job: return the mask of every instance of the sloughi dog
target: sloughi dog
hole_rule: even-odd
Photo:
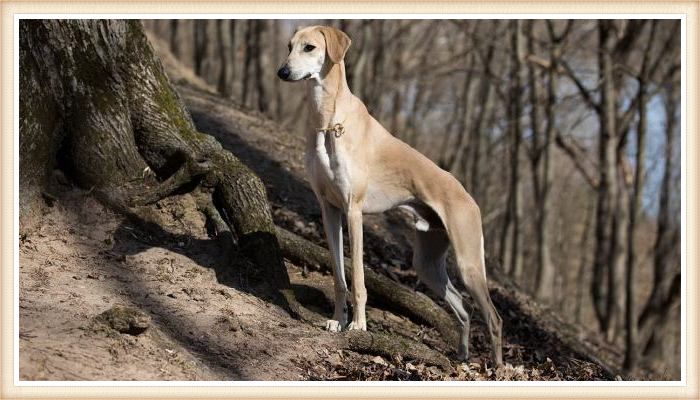
[[[363,267],[363,213],[379,213],[398,206],[414,215],[416,234],[413,263],[420,280],[449,304],[460,323],[462,329],[458,352],[460,359],[468,360],[470,317],[464,306],[462,296],[450,281],[446,269],[446,253],[450,244],[454,249],[459,277],[482,313],[491,339],[493,362],[502,365],[502,321],[490,298],[485,271],[484,241],[479,207],[458,181],[416,150],[393,136],[370,114],[361,100],[351,93],[347,84],[344,58],[352,40],[342,31],[328,26],[311,26],[298,29],[289,42],[289,55],[278,72],[279,79],[290,82],[305,81],[310,91],[311,107],[311,126],[306,135],[306,168],[311,186],[320,204],[324,228],[334,267],[335,306],[333,316],[326,324],[327,330],[335,332],[344,329],[366,330],[366,292]],[[348,322],[347,298],[348,294],[343,264],[342,212],[346,214],[350,239],[352,267],[351,285],[352,321]]]

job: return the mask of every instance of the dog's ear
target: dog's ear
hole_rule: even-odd
[[[349,36],[340,30],[333,27],[323,26],[318,28],[325,38],[326,46],[326,52],[333,63],[340,63],[343,59],[351,43],[351,40]]]

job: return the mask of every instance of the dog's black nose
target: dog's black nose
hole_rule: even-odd
[[[280,79],[287,80],[289,77],[291,72],[289,68],[285,65],[279,69],[277,74]]]

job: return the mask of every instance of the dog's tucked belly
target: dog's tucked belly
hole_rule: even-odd
[[[412,200],[412,196],[407,190],[399,188],[395,188],[388,185],[383,185],[380,183],[370,181],[367,186],[363,208],[363,213],[380,213]]]

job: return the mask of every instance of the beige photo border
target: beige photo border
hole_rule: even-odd
[[[1,185],[0,238],[2,263],[0,296],[1,320],[1,381],[0,398],[187,398],[274,398],[297,397],[308,398],[365,397],[402,398],[465,397],[492,398],[542,397],[565,398],[698,398],[698,315],[697,230],[698,224],[697,203],[698,53],[698,1],[692,1],[523,1],[488,1],[478,2],[444,1],[266,1],[231,2],[213,1],[109,1],[0,1],[1,13],[0,27],[2,39],[0,97],[2,133],[0,140]],[[14,379],[14,306],[15,240],[18,233],[14,231],[17,214],[16,194],[14,190],[15,162],[14,137],[20,133],[14,130],[14,86],[13,75],[14,53],[14,14],[82,13],[111,14],[205,13],[210,14],[304,14],[304,18],[313,18],[313,14],[361,13],[390,15],[398,10],[403,14],[530,14],[534,17],[543,14],[686,14],[685,125],[683,155],[685,220],[682,235],[685,245],[682,256],[685,263],[685,303],[686,317],[685,386],[645,386],[622,382],[620,386],[563,385],[543,386],[398,386],[320,384],[300,386],[253,386],[179,386],[175,387],[135,386],[14,386]]]

